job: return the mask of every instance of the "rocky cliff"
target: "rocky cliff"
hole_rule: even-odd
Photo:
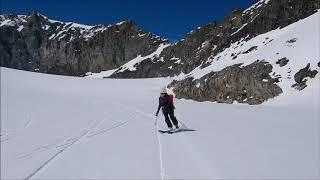
[[[27,15],[0,15],[0,52],[1,66],[31,71],[36,71],[45,73],[78,76],[83,75],[87,72],[99,72],[102,70],[107,70],[117,68],[140,54],[143,55],[149,54],[157,49],[160,44],[167,42],[159,37],[145,32],[132,21],[126,21],[113,25],[106,25],[88,26],[75,23],[67,23],[51,20],[35,11]]]

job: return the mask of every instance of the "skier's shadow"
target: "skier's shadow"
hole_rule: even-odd
[[[181,128],[177,130],[176,129],[175,133],[184,132],[192,131],[196,131],[197,130],[186,128]]]

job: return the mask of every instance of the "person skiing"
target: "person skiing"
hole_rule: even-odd
[[[165,121],[169,129],[169,130],[173,130],[171,121],[175,126],[177,130],[179,128],[177,119],[176,118],[174,115],[174,110],[175,108],[173,104],[173,96],[171,95],[169,96],[166,91],[166,88],[163,88],[160,93],[158,109],[157,110],[156,115],[157,117],[160,109],[161,107],[162,109],[162,111],[165,117]],[[169,120],[169,116],[170,118]]]

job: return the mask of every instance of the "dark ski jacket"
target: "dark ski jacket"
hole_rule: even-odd
[[[164,94],[166,95],[162,98],[160,95],[159,100],[159,105],[157,110],[157,114],[158,114],[161,107],[162,107],[163,114],[164,113],[169,113],[173,112],[173,104],[172,106],[169,99],[169,95],[168,94]]]

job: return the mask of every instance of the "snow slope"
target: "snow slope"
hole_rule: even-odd
[[[131,80],[79,78],[49,75],[1,68],[1,179],[113,179],[117,178],[156,179],[178,178],[183,179],[314,179],[320,179],[319,133],[320,129],[319,99],[320,81],[311,81],[315,84],[296,94],[286,94],[268,103],[256,106],[219,104],[206,102],[201,103],[188,100],[174,100],[177,108],[176,115],[188,127],[197,130],[192,132],[182,132],[171,135],[157,133],[156,129],[165,129],[164,116],[159,116],[158,127],[154,125],[159,90],[171,79],[135,79]]]

